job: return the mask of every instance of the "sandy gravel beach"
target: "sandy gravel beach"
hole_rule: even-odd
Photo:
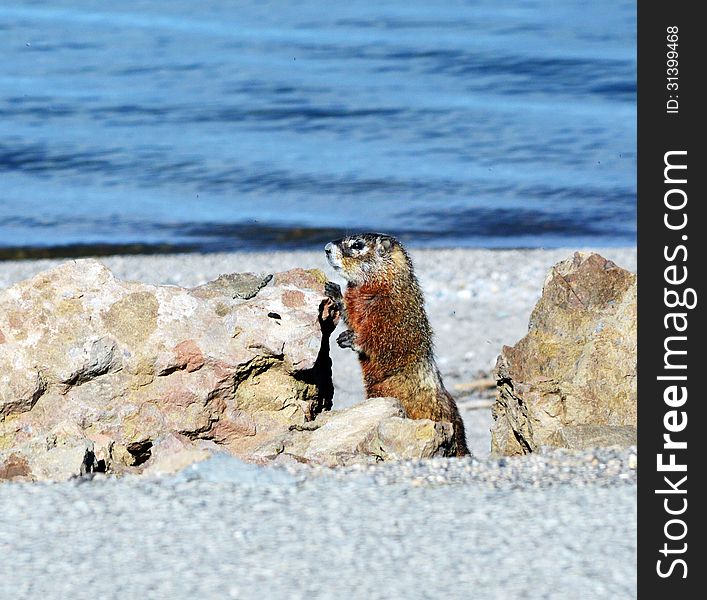
[[[154,599],[383,599],[532,599],[629,600],[636,596],[636,473],[628,469],[625,453],[603,451],[571,457],[560,454],[508,461],[481,462],[470,459],[436,459],[422,463],[390,463],[332,473],[317,469],[257,468],[228,459],[206,461],[175,477],[147,480],[133,477],[49,484],[7,484],[0,487],[0,598],[78,600],[139,598]]]
[[[491,411],[476,398],[463,397],[459,387],[491,369],[502,344],[513,344],[523,335],[549,266],[571,255],[571,250],[521,250],[497,251],[456,249],[412,251],[436,337],[437,356],[447,387],[458,397],[474,458],[391,463],[333,471],[305,465],[262,469],[224,457],[205,462],[175,476],[154,479],[97,477],[54,484],[2,484],[0,494],[0,598],[410,598],[529,598],[630,599],[636,595],[636,448],[579,452],[548,451],[518,459],[489,459]],[[318,267],[335,279],[321,252],[291,252],[102,258],[118,277],[191,287],[232,271],[271,272],[296,267]],[[333,353],[335,387],[334,408],[346,406],[364,397],[355,355],[336,348]],[[62,261],[0,262],[0,287],[5,287]],[[597,250],[623,267],[636,271],[636,248]]]

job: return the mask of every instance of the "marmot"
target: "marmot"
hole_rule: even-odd
[[[336,303],[349,329],[338,336],[337,343],[343,348],[350,348],[357,352],[362,369],[367,397],[395,397],[400,401],[409,418],[451,422],[454,428],[452,455],[463,456],[469,454],[466,442],[463,422],[455,402],[444,386],[433,353],[432,333],[424,307],[424,299],[409,256],[398,240],[390,235],[367,233],[347,237],[327,244],[325,249],[329,264],[348,281],[345,293],[336,283],[326,283],[327,296]]]

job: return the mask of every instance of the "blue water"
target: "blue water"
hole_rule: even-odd
[[[169,1],[97,2],[33,1],[0,3],[0,247],[44,247],[77,244],[166,244],[209,250],[314,244],[345,231],[370,230],[393,232],[420,245],[505,247],[633,245],[636,237],[636,2],[605,0],[591,2],[494,1],[290,2]]]

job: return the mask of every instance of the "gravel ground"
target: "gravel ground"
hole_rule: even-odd
[[[492,420],[488,404],[477,396],[461,398],[457,386],[470,382],[481,373],[489,373],[503,345],[513,345],[525,334],[530,313],[540,294],[549,267],[573,254],[571,249],[531,250],[450,249],[446,250],[413,250],[412,255],[424,293],[430,320],[436,336],[437,359],[447,388],[456,396],[464,419],[470,448],[477,457],[486,457],[489,452]],[[202,284],[224,273],[237,271],[274,272],[297,267],[323,269],[334,281],[343,282],[327,264],[323,252],[294,251],[262,253],[198,254],[156,256],[114,256],[100,259],[120,278],[155,283],[191,286]],[[334,409],[347,407],[363,398],[364,393],[358,361],[352,351],[339,349],[335,344],[332,353],[335,390]],[[0,289],[63,262],[58,260],[0,262]],[[636,271],[636,248],[612,248],[595,250],[630,271]]]
[[[606,599],[636,597],[636,448],[575,453],[548,450],[525,458],[488,459],[490,411],[469,399],[459,399],[475,459],[438,459],[331,470],[297,465],[262,468],[219,456],[175,476],[153,479],[98,477],[55,484],[5,484],[0,486],[0,599],[225,598],[343,598]],[[515,343],[523,335],[549,266],[571,255],[571,250],[426,250],[413,252],[436,337],[439,364],[450,391],[490,369],[502,345]],[[334,279],[320,252],[292,252],[104,258],[104,262],[121,278],[191,286],[232,271],[276,271],[298,266],[323,268]],[[335,409],[356,402],[363,395],[358,366],[352,352],[334,350]],[[0,288],[32,275],[61,261],[0,262]],[[624,267],[636,271],[636,249],[612,249],[599,252]]]
[[[636,595],[636,501],[635,448],[624,451],[603,450],[576,455],[556,451],[524,458],[499,460],[443,459],[332,470],[300,466],[263,468],[244,464],[229,457],[217,457],[175,476],[149,480],[98,478],[55,484],[7,484],[0,487],[0,598],[127,598],[170,599],[195,598],[360,598],[365,599],[472,598],[629,599]]]

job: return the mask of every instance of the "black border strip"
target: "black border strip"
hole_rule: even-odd
[[[697,91],[704,79],[705,46],[697,42],[707,38],[696,13],[699,4],[676,0],[669,2],[642,2],[638,8],[638,396],[639,463],[638,478],[638,589],[640,598],[681,598],[705,597],[701,586],[704,536],[700,523],[705,504],[700,491],[706,469],[703,448],[697,438],[701,435],[704,400],[700,378],[707,355],[701,345],[705,330],[700,308],[702,287],[698,282],[706,268],[699,257],[704,237],[697,211],[706,199],[702,180],[707,164],[698,137],[703,119],[700,113],[705,103]],[[666,433],[674,443],[687,442],[687,447],[666,448]],[[697,307],[668,306],[677,302],[689,305],[697,298]],[[665,173],[666,161],[673,165],[687,165],[686,169],[670,168]],[[671,33],[677,33],[676,48],[669,47]],[[687,323],[686,331],[675,330]],[[669,466],[660,471],[659,462]],[[670,315],[684,313],[685,318]]]

